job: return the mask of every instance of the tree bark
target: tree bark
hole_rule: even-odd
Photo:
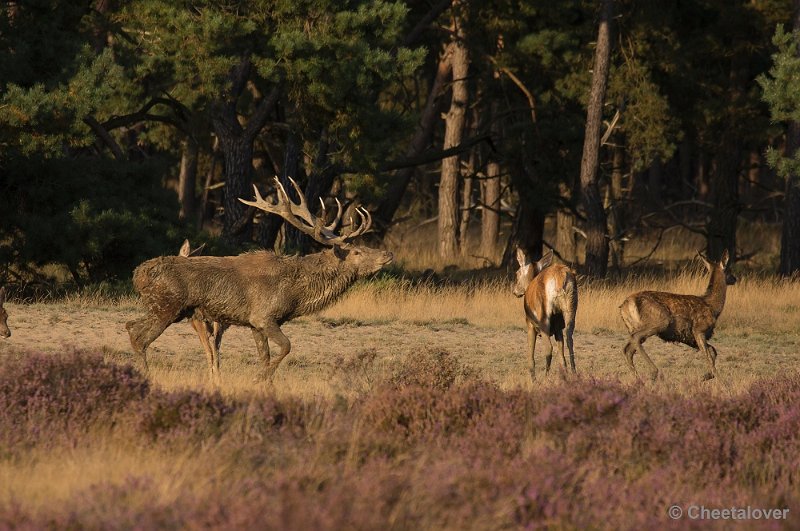
[[[516,212],[511,234],[503,256],[502,265],[509,271],[513,270],[516,266],[515,252],[517,247],[522,248],[533,261],[541,259],[544,234],[544,228],[545,216],[543,212],[533,206],[532,202],[521,197]]]
[[[460,220],[458,234],[460,251],[462,256],[467,256],[469,244],[469,236],[468,232],[469,226],[469,220],[471,215],[473,179],[471,176],[465,176],[463,180],[462,199],[462,208],[460,214]]]
[[[500,165],[496,160],[492,159],[487,163],[487,177],[482,182],[483,207],[481,211],[481,237],[480,252],[481,256],[485,257],[493,263],[496,251],[497,242],[499,233],[500,215]]]
[[[610,58],[610,26],[613,14],[613,0],[604,0],[602,5],[594,63],[591,88],[588,106],[580,178],[582,199],[586,214],[586,252],[585,265],[587,274],[591,276],[604,277],[607,271],[608,255],[608,241],[606,233],[606,216],[603,206],[598,184],[599,155],[603,105],[607,86]]]
[[[624,242],[621,232],[625,226],[626,220],[627,205],[623,198],[622,185],[623,180],[625,156],[624,147],[620,145],[615,145],[613,149],[613,156],[610,193],[611,197],[608,220],[608,229],[609,235],[613,238],[609,241],[612,267],[619,269],[624,265]]]
[[[239,246],[248,239],[252,220],[252,210],[240,202],[239,198],[252,198],[252,177],[253,145],[256,137],[266,124],[268,117],[278,98],[280,91],[280,85],[276,85],[267,97],[260,101],[244,127],[239,123],[237,103],[249,77],[251,66],[249,58],[244,58],[241,63],[232,69],[229,76],[230,84],[212,106],[212,124],[220,143],[220,147],[224,158],[225,182],[223,203],[224,215],[222,238],[229,245]]]
[[[197,143],[192,137],[187,137],[182,143],[182,147],[181,164],[179,176],[178,191],[180,207],[179,218],[182,220],[194,220],[196,213],[196,196],[198,153],[199,152]]]
[[[787,178],[786,186],[784,216],[782,231],[779,271],[781,275],[788,276],[800,273],[800,175],[792,175]],[[800,146],[800,122],[791,122],[787,131],[786,156],[797,159]],[[795,40],[800,39],[800,0],[794,0],[794,15],[793,26]],[[800,56],[800,47],[796,50]]]
[[[454,16],[455,40],[452,61],[452,96],[450,108],[445,118],[446,122],[443,149],[448,149],[460,145],[463,137],[468,99],[467,79],[469,64],[469,54],[464,40],[465,32],[463,21],[460,17]],[[457,236],[458,210],[458,181],[461,157],[456,155],[442,159],[438,206],[438,224],[439,256],[445,260],[452,259],[456,254],[458,245]]]

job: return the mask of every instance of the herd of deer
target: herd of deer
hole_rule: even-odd
[[[394,259],[390,252],[353,245],[353,240],[370,229],[372,220],[368,211],[356,208],[357,222],[351,215],[349,227],[337,235],[335,230],[342,218],[342,205],[337,201],[337,215],[326,225],[327,211],[323,201],[319,215],[312,214],[299,187],[290,179],[299,199],[294,203],[276,177],[276,202],[265,200],[255,187],[255,200],[242,202],[265,212],[275,214],[329,249],[305,256],[279,256],[265,250],[222,257],[198,256],[200,249],[191,250],[187,240],[177,256],[163,256],[146,261],[134,270],[133,283],[146,311],[143,316],[126,324],[132,346],[147,367],[146,348],[173,323],[189,318],[206,352],[211,380],[219,380],[219,349],[223,333],[231,325],[245,326],[251,329],[262,364],[261,379],[271,380],[282,359],[290,352],[291,344],[279,327],[295,317],[319,311],[337,299],[357,280],[378,271]],[[651,380],[657,379],[658,369],[642,346],[646,339],[655,335],[665,341],[683,343],[705,354],[710,368],[703,380],[715,378],[717,350],[708,342],[724,306],[727,286],[737,281],[728,269],[729,257],[725,250],[719,262],[711,262],[698,252],[710,275],[707,291],[701,297],[645,290],[631,295],[620,306],[621,316],[630,336],[623,350],[628,367],[638,377],[633,361],[634,353],[639,352],[649,366]],[[550,371],[554,337],[560,348],[564,369],[568,371],[565,348],[569,351],[571,372],[576,373],[573,339],[578,300],[578,289],[574,273],[565,265],[552,263],[552,251],[533,264],[523,250],[517,249],[519,267],[513,287],[514,296],[522,297],[527,329],[531,379],[535,380],[535,347],[538,336],[543,336],[547,349],[545,371]],[[10,337],[6,311],[3,307],[6,297],[5,289],[0,287],[0,337]],[[278,347],[277,356],[271,357],[269,339]]]

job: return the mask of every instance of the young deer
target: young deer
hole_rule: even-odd
[[[658,369],[646,352],[643,346],[644,341],[655,334],[664,341],[681,343],[703,352],[707,358],[710,371],[703,376],[703,380],[714,378],[717,374],[715,363],[718,351],[707,341],[712,337],[716,322],[723,309],[725,303],[727,286],[735,284],[736,279],[728,269],[729,259],[728,251],[724,250],[720,262],[714,264],[698,252],[710,275],[708,286],[704,295],[700,296],[651,291],[638,292],[627,297],[620,307],[621,316],[631,336],[623,350],[629,369],[638,377],[633,361],[634,354],[638,350],[651,368],[651,378],[654,382],[658,375]]]
[[[547,338],[546,373],[550,370],[553,346],[550,338],[554,335],[559,345],[565,371],[567,366],[564,348],[565,341],[569,352],[572,373],[576,373],[573,345],[573,334],[578,302],[578,294],[575,276],[567,266],[560,264],[551,265],[553,257],[552,250],[536,263],[531,263],[525,252],[518,247],[516,256],[520,266],[517,271],[513,291],[514,295],[518,297],[524,296],[524,305],[527,327],[531,380],[535,381],[535,360],[534,355],[537,336],[541,333]]]
[[[7,320],[8,316],[7,312],[3,306],[6,300],[6,292],[3,286],[0,290],[0,337],[4,337],[7,338],[11,336],[11,332],[7,324]]]
[[[209,367],[209,374],[212,381],[218,381],[220,376],[220,370],[219,349],[224,331],[228,327],[223,327],[219,322],[211,320],[207,320],[200,310],[196,309],[194,314],[190,319],[191,324],[197,333],[206,354]],[[192,250],[188,239],[186,239],[179,251],[179,256],[185,257],[198,256],[206,244]]]

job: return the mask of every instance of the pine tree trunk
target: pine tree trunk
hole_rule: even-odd
[[[238,246],[248,239],[252,217],[247,215],[248,211],[247,207],[239,201],[239,198],[251,198],[253,194],[251,186],[252,178],[252,169],[253,147],[252,143],[241,137],[224,137],[220,135],[220,141],[224,159],[225,179],[224,199],[223,200],[224,214],[222,238],[227,244]]]
[[[196,195],[198,152],[198,146],[194,139],[187,137],[182,144],[182,149],[181,164],[179,176],[178,191],[180,207],[179,218],[182,220],[194,220],[196,209]]]
[[[492,159],[487,165],[487,177],[482,181],[483,185],[482,188],[483,196],[482,201],[484,206],[481,212],[481,237],[480,252],[481,256],[486,258],[493,263],[499,234],[500,212],[500,164]]]
[[[462,208],[460,212],[460,220],[458,233],[459,243],[459,248],[462,256],[467,256],[469,249],[469,220],[471,215],[472,201],[473,178],[468,176],[463,179],[462,198]],[[470,167],[470,172],[472,171]]]
[[[591,89],[588,107],[580,177],[582,201],[586,212],[586,254],[585,263],[587,275],[601,277],[606,275],[608,259],[608,240],[606,236],[606,217],[598,184],[598,174],[602,113],[608,77],[610,58],[610,25],[612,20],[613,0],[603,0],[597,40]]]
[[[574,217],[572,213],[563,209],[559,209],[556,214],[556,248],[564,261],[573,264],[576,262],[576,244],[574,228]]]
[[[627,205],[623,198],[622,185],[624,170],[624,164],[625,158],[624,147],[620,145],[616,145],[613,149],[613,164],[612,168],[610,192],[611,199],[608,220],[609,235],[613,238],[609,242],[612,267],[619,269],[624,265],[624,242],[621,232],[625,226],[626,222]]]
[[[465,35],[462,20],[456,18],[454,22],[456,39],[452,59],[452,97],[450,109],[445,118],[446,122],[443,149],[447,149],[460,145],[463,137],[468,99],[467,77],[469,64],[469,55],[464,39]],[[456,234],[458,219],[458,179],[460,171],[460,156],[456,155],[442,160],[438,206],[438,224],[439,256],[447,261],[456,255],[458,243]]]
[[[538,260],[542,255],[545,216],[543,212],[533,207],[533,203],[521,197],[517,208],[511,235],[503,255],[502,264],[509,271],[517,268],[515,255],[517,247],[523,249],[532,260]]]
[[[779,265],[779,273],[786,276],[797,274],[800,270],[800,176],[793,175],[788,177],[786,187],[784,215],[782,231],[780,264]],[[797,158],[800,147],[800,122],[790,122],[787,134],[786,156]],[[798,39],[798,31],[800,31],[800,0],[794,0],[794,21],[795,39]],[[800,47],[797,52],[800,54]]]

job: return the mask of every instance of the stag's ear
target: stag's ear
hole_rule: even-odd
[[[719,260],[719,266],[720,264],[724,270],[728,265],[729,260],[730,261],[731,257],[726,248],[723,252],[722,250],[722,255]]]
[[[551,248],[536,264],[537,272],[540,272],[551,264],[553,259],[553,252]]]
[[[520,267],[524,267],[530,263],[529,259],[527,255],[523,249],[517,246],[516,251],[516,256]]]
[[[186,257],[190,256],[190,243],[188,239],[185,239],[185,240],[181,247],[179,252],[179,256]]]
[[[332,249],[334,254],[338,259],[343,260],[348,256],[349,252],[349,250],[339,245],[334,245]]]

